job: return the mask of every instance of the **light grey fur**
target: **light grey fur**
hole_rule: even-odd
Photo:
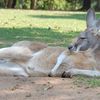
[[[69,46],[69,50],[72,51],[78,51],[76,52],[80,51],[84,51],[90,48],[91,48],[93,52],[92,52],[95,58],[97,64],[95,65],[97,66],[94,66],[96,70],[91,71],[91,70],[72,69],[65,71],[66,72],[62,75],[65,76],[69,74],[71,75],[69,76],[80,74],[78,75],[82,74],[80,75],[95,76],[100,76],[99,72],[100,68],[100,19],[96,19],[95,11],[94,10],[90,8],[87,13],[86,19],[86,23],[87,27],[84,32],[81,32],[77,39],[73,44],[74,45]]]
[[[99,68],[100,66],[100,60],[99,62],[100,58],[100,31],[99,33],[100,29],[100,19],[97,20],[96,18],[95,11],[94,10],[90,8],[87,13],[86,19],[86,23],[87,27],[84,32],[81,32],[77,39],[73,45],[71,45],[69,49],[72,51],[84,51],[90,48],[92,48],[94,54],[97,61]]]

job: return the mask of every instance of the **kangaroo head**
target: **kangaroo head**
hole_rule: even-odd
[[[85,30],[86,31],[81,32],[74,44],[73,44],[67,48],[69,48],[69,50],[73,50],[71,51],[76,50],[78,51],[81,50],[81,51],[86,50],[90,48],[94,48],[98,41],[98,37],[100,36],[97,36],[99,32],[100,26],[100,19],[98,20],[96,20],[95,11],[94,10],[90,8],[87,13],[86,19],[86,23],[87,27]]]

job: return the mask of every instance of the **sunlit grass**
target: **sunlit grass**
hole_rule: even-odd
[[[85,13],[78,13],[70,12],[52,11],[41,11],[23,10],[9,10],[1,9],[0,12],[0,41],[4,43],[1,43],[1,47],[4,46],[6,46],[13,43],[13,42],[21,40],[28,40],[39,41],[43,41],[49,44],[49,45],[53,45],[66,46],[70,43],[73,38],[78,35],[80,31],[84,30],[85,26]]]

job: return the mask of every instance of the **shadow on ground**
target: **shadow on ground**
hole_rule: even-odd
[[[45,14],[41,15],[43,14],[39,15],[29,15],[29,17],[37,18],[46,19],[72,19],[81,20],[85,20],[86,16],[86,14],[84,13],[78,14],[80,13],[74,14],[69,13],[63,14],[58,14],[57,12],[57,15],[43,15]],[[97,18],[100,18],[100,14],[96,14]]]
[[[34,28],[36,27],[32,28],[28,27],[24,28],[16,28],[12,27],[14,28],[0,28],[0,41],[1,47],[4,46],[6,46],[13,43],[17,41],[23,40],[27,40],[38,41],[49,43],[47,44],[50,45],[56,46],[55,45],[62,46],[66,46],[70,43],[68,42],[71,42],[71,39],[75,37],[77,33],[80,33],[78,32],[67,32],[63,33],[57,32],[53,29],[49,28]]]

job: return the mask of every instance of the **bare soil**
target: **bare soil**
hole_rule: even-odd
[[[86,85],[75,85],[74,83],[75,79],[73,77],[72,79],[66,78],[60,78],[54,77],[56,78],[48,77],[31,77],[25,80],[20,79],[16,77],[9,77],[5,76],[7,77],[0,77],[0,100],[100,100],[100,87],[95,87],[95,88],[84,86]]]

